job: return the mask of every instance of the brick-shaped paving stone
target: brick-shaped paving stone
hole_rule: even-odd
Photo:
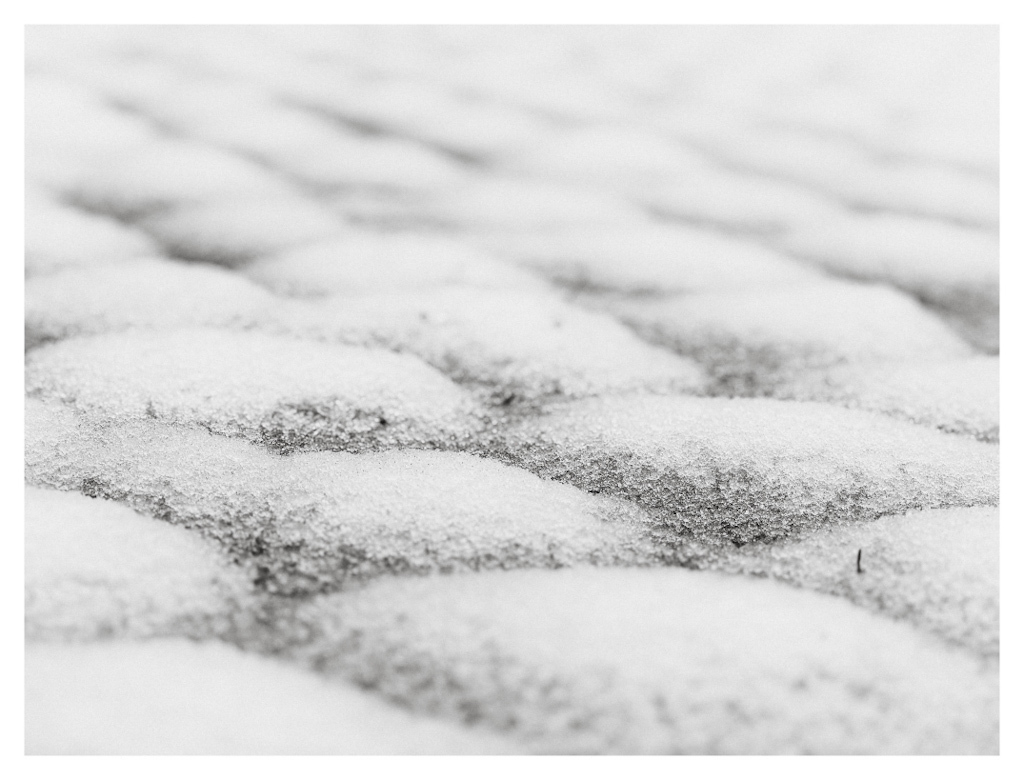
[[[998,501],[998,447],[873,414],[819,404],[769,400],[665,397],[582,400],[551,409],[547,415],[525,421],[505,434],[504,443],[511,460],[539,474],[594,491],[628,498],[653,511],[670,532],[736,543],[776,540],[804,530],[849,520],[864,520],[921,507],[995,505]]]
[[[256,261],[244,268],[244,274],[279,294],[308,297],[336,294],[348,295],[409,290],[421,290],[444,285],[462,285],[487,289],[542,289],[542,284],[530,274],[467,244],[433,234],[409,232],[397,234],[350,230],[334,240],[304,246]]]
[[[559,284],[572,289],[640,295],[659,295],[780,286],[820,281],[824,277],[812,267],[750,242],[688,227],[640,222],[634,224],[614,226],[589,226],[518,235],[507,232],[479,238],[480,242],[499,254],[534,269]]]
[[[995,506],[923,510],[885,517],[872,522],[822,529],[794,542],[771,545],[752,543],[717,564],[727,570],[776,578],[806,588],[842,596],[859,605],[912,623],[985,656],[999,655],[999,515]]]
[[[189,532],[135,512],[112,501],[72,493],[26,487],[25,592],[26,637],[32,640],[47,639],[82,640],[186,634],[206,638],[226,629],[239,611],[248,607],[252,599],[252,573],[234,565],[213,544]]]
[[[941,320],[910,297],[884,286],[829,281],[817,284],[688,295],[648,300],[638,299],[613,302],[610,308],[651,342],[661,344],[702,363],[716,382],[717,392],[729,395],[770,395],[777,386],[804,371],[853,362],[888,360],[919,360],[969,357],[972,349]]]
[[[953,433],[973,436],[982,441],[999,441],[999,357],[979,355],[955,360],[912,362],[883,362],[846,365],[802,375],[775,392],[775,396],[803,400],[826,401],[850,407],[875,411]]]
[[[659,392],[692,392],[701,390],[706,378],[692,361],[646,343],[612,317],[571,306],[551,294],[452,288],[328,299],[292,310],[289,328],[297,335],[333,341],[377,344],[417,355],[457,381],[478,387],[502,405],[643,389]]]
[[[27,441],[26,478],[29,483],[117,499],[145,512],[219,540],[233,555],[256,566],[258,583],[273,592],[298,594],[338,588],[351,578],[375,574],[570,565],[582,563],[644,565],[664,560],[665,551],[649,537],[650,519],[634,506],[613,497],[593,496],[571,487],[546,481],[522,470],[468,454],[404,451],[375,454],[309,453],[281,457],[243,442],[153,421],[117,425],[89,423],[65,406],[29,401],[26,414],[31,426]]]
[[[105,643],[90,645],[29,644],[26,650],[26,753],[32,755],[99,755],[351,754],[506,754],[519,752],[516,744],[477,730],[467,730],[439,720],[415,717],[350,685],[326,684],[316,676],[271,659],[263,659],[223,644],[167,640],[141,643]]]
[[[309,342],[255,332],[237,332],[215,329],[190,328],[149,332],[133,331],[66,340],[31,352],[26,369],[26,389],[30,396],[65,401],[82,410],[117,419],[150,418],[199,426],[223,435],[239,436],[284,452],[299,449],[363,450],[399,446],[456,446],[481,427],[479,408],[466,392],[415,357],[356,347]]]
[[[313,638],[296,655],[319,668],[374,689],[416,710],[456,717],[514,735],[542,751],[595,753],[993,753],[998,751],[998,683],[992,669],[969,655],[948,650],[936,640],[834,598],[796,590],[778,583],[683,570],[575,570],[548,572],[514,572],[377,582],[361,591],[327,597],[304,610]]]
[[[27,346],[32,346],[69,337],[141,328],[150,330],[194,326],[250,329],[268,325],[272,320],[276,304],[275,297],[254,283],[218,267],[156,258],[139,258],[130,263],[71,271],[28,280],[26,284],[25,326]]]

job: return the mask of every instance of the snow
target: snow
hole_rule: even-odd
[[[640,299],[612,302],[610,308],[644,337],[697,360],[716,379],[718,392],[742,395],[769,394],[804,371],[840,364],[886,360],[917,360],[962,358],[971,355],[971,348],[934,315],[906,295],[885,286],[836,281],[802,285],[715,292],[658,299]]]
[[[344,229],[340,220],[328,210],[313,201],[296,196],[269,198],[244,197],[229,198],[182,206],[147,218],[143,226],[174,254],[180,257],[231,266],[238,265],[257,257],[298,245],[325,239]]]
[[[486,164],[493,160],[504,161],[510,154],[535,143],[548,132],[550,125],[546,117],[524,112],[513,106],[508,106],[495,101],[481,101],[477,99],[447,101],[442,99],[431,104],[433,116],[420,116],[400,128],[405,135],[453,152],[457,160],[461,156],[471,165],[475,163]]]
[[[767,238],[780,234],[792,225],[832,219],[842,213],[840,206],[818,193],[795,184],[775,178],[710,167],[698,176],[684,177],[651,186],[636,194],[637,198],[657,213],[680,220],[713,226],[726,230],[757,234]]]
[[[969,294],[994,296],[993,305],[997,305],[998,267],[998,237],[989,233],[913,217],[881,214],[877,215],[854,215],[796,227],[785,236],[783,243],[788,251],[808,258],[832,270],[853,276],[889,282],[927,298],[953,305]]]
[[[25,324],[28,346],[64,338],[138,328],[170,328],[188,326],[251,328],[269,322],[276,302],[273,296],[255,284],[220,268],[153,258],[140,258],[129,264],[70,271],[27,280],[26,285]]]
[[[431,202],[431,213],[437,218],[457,228],[485,233],[497,230],[543,230],[576,226],[596,227],[607,224],[629,223],[643,218],[642,212],[624,200],[583,187],[509,176],[490,176],[470,180],[459,186],[439,191]]]
[[[638,222],[630,225],[606,225],[566,228],[562,230],[518,235],[513,232],[481,237],[479,241],[491,251],[535,269],[557,283],[576,288],[606,290],[632,294],[653,293],[695,292],[788,285],[817,281],[822,275],[804,265],[755,244],[699,229],[653,222]]]
[[[416,144],[399,139],[362,136],[342,129],[339,123],[318,116],[315,112],[288,105],[275,99],[268,91],[255,88],[248,82],[234,79],[207,79],[197,85],[193,80],[180,78],[174,87],[154,93],[147,91],[132,97],[138,110],[184,133],[220,147],[254,157],[281,171],[307,182],[321,185],[392,186],[407,190],[450,183],[462,173],[442,156]]]
[[[398,192],[418,192],[448,185],[458,180],[464,173],[445,157],[412,141],[398,138],[343,134],[335,131],[333,142],[325,147],[314,147],[303,150],[291,148],[287,157],[272,161],[305,182],[322,187],[353,188],[378,188]]]
[[[87,177],[95,169],[153,143],[155,139],[153,132],[142,122],[107,105],[94,91],[64,79],[30,74],[26,75],[25,92],[26,183],[60,190],[71,187]]]
[[[478,95],[459,94],[419,78],[412,83],[386,78],[373,81],[355,80],[342,92],[335,83],[328,83],[322,90],[311,86],[312,80],[293,86],[309,104],[330,115],[375,129],[379,132],[413,139],[425,146],[442,150],[455,160],[501,159],[545,136],[550,124],[542,118]]]
[[[387,292],[404,289],[422,289],[451,284],[485,288],[531,289],[542,286],[531,275],[462,242],[429,233],[376,233],[368,231],[352,231],[330,241],[304,246],[253,262],[242,270],[246,275],[276,292],[287,295],[309,296]]]
[[[26,30],[26,476],[30,499],[29,635],[57,642],[39,676],[36,743],[45,750],[358,752],[467,751],[484,739],[468,722],[507,732],[516,748],[545,752],[995,752],[998,726],[999,271],[998,30],[991,26],[172,26],[38,26]],[[405,714],[336,681],[266,660],[268,654],[342,673],[400,703]],[[409,709],[446,715],[445,736],[408,717]],[[161,642],[167,636],[230,641],[234,647]],[[88,644],[110,633],[162,644]]]
[[[291,195],[290,188],[253,163],[238,156],[193,144],[162,138],[137,147],[120,148],[103,154],[78,176],[64,185],[63,190],[77,201],[88,205],[92,209],[132,219],[174,206],[209,202],[215,199],[235,198],[262,199],[285,198]]]
[[[508,572],[424,579],[379,581],[360,591],[325,598],[303,611],[321,633],[295,654],[320,668],[373,689],[418,711],[456,717],[518,737],[532,748],[557,753],[841,753],[993,753],[998,751],[998,680],[992,669],[913,630],[833,598],[800,591],[773,582],[674,569],[638,570],[584,570]]]
[[[27,277],[41,276],[69,269],[90,268],[109,263],[118,263],[159,253],[155,242],[139,230],[125,226],[111,219],[54,203],[27,200],[25,234],[25,272]]]
[[[543,476],[631,500],[655,513],[668,535],[737,543],[777,540],[808,529],[927,507],[996,505],[999,493],[998,447],[876,415],[819,404],[769,400],[638,396],[587,400],[551,407],[547,415],[524,421],[504,436],[512,461]]]
[[[954,324],[960,321],[960,330],[978,347],[991,351],[998,350],[999,264],[998,234],[907,216],[858,214],[796,226],[779,241],[786,251],[819,264],[829,270],[856,278],[887,282],[911,293],[946,313]]]
[[[212,546],[194,534],[141,515],[111,501],[75,494],[25,487],[25,598],[26,638],[31,639],[88,640],[113,637],[136,637],[172,634],[208,637],[228,624],[237,610],[246,606],[251,599],[248,573],[233,565]]]
[[[973,436],[982,441],[999,441],[999,358],[982,355],[955,360],[899,363],[885,362],[840,366],[820,372],[811,372],[798,378],[790,385],[776,392],[777,396],[803,400],[826,401],[851,407],[876,411],[949,432]]]
[[[236,558],[249,561],[259,574],[257,581],[271,592],[294,595],[341,588],[350,578],[395,573],[571,565],[580,563],[646,565],[657,561],[660,553],[646,535],[649,520],[641,510],[615,498],[589,495],[571,487],[545,481],[519,469],[467,454],[406,450],[375,454],[299,453],[283,458],[241,441],[154,422],[94,423],[63,405],[29,400],[26,409],[26,480],[30,484],[109,496],[220,541]]]
[[[530,150],[508,160],[510,169],[541,178],[607,188],[625,195],[630,195],[654,184],[703,175],[708,167],[706,159],[666,136],[633,127],[587,125],[565,129],[556,134],[550,134]]]
[[[872,210],[924,215],[933,218],[994,227],[998,224],[998,185],[986,177],[920,161],[901,159],[878,161],[878,154],[845,138],[828,137],[829,133],[816,132],[790,120],[789,125],[781,128],[766,122],[748,130],[717,128],[715,132],[693,139],[732,166],[760,174],[800,183],[853,206]]]
[[[855,604],[906,621],[986,657],[999,656],[999,520],[997,507],[975,507],[919,511],[883,518],[869,523],[823,529],[797,541],[774,545],[754,544],[745,546],[720,565],[728,570],[770,576],[805,588],[842,596]],[[861,572],[856,571],[859,552]]]
[[[572,307],[551,294],[450,287],[439,289],[325,299],[291,311],[288,328],[302,337],[354,343],[379,343],[415,354],[460,382],[481,385],[498,403],[530,403],[558,396],[577,397],[608,391],[618,392],[633,389],[693,391],[701,386],[704,377],[692,362],[646,344],[609,316]]]
[[[199,426],[222,435],[239,436],[286,452],[296,448],[357,450],[399,446],[451,446],[479,428],[478,409],[466,393],[415,357],[356,347],[323,344],[254,332],[231,332],[214,329],[188,328],[179,330],[115,333],[58,342],[31,352],[26,365],[26,391],[30,396],[68,401],[77,408],[114,419],[150,418]]]
[[[86,646],[28,645],[26,652],[26,754],[180,755],[409,754],[478,754],[519,752],[515,745],[480,732],[410,715],[346,684],[326,685],[315,675],[292,668],[277,660],[260,658],[223,644],[166,640],[141,643],[102,643]]]

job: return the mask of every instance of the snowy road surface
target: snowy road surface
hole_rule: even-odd
[[[26,51],[26,750],[30,753],[997,753],[999,748],[998,501],[998,174],[997,27],[29,27]]]

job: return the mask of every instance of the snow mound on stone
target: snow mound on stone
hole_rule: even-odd
[[[706,175],[707,159],[667,136],[638,127],[589,125],[564,130],[557,134],[549,133],[547,138],[508,160],[505,167],[544,179],[561,180],[597,188],[608,188],[630,194],[662,181],[672,181]]]
[[[678,569],[509,572],[410,580],[382,580],[361,590],[314,602],[304,613],[318,631],[299,655],[322,670],[332,671],[414,709],[463,719],[514,735],[534,747],[552,752],[746,754],[779,753],[993,753],[998,751],[998,674],[976,661],[910,629],[833,598],[799,591],[776,583]]]
[[[999,442],[999,357],[977,356],[958,360],[900,363],[879,363],[842,366],[801,376],[775,394],[780,397],[837,403],[850,407],[880,412],[952,433],[970,435],[983,441]]]
[[[798,541],[771,545],[757,544],[745,546],[721,566],[729,570],[773,577],[802,587],[842,596],[859,605],[911,623],[985,656],[999,656],[999,529],[998,508],[976,507],[919,511],[862,524],[824,529]]]
[[[141,643],[106,643],[84,646],[29,645],[26,649],[26,754],[172,755],[177,754],[471,754],[519,752],[514,744],[472,730],[409,715],[347,685],[326,685],[316,675],[290,668],[279,661],[250,656],[228,645],[167,640]]]
[[[834,218],[843,213],[841,205],[816,192],[780,179],[709,167],[699,175],[676,179],[645,188],[635,196],[658,214],[683,221],[758,236],[764,239],[774,238],[794,224]]]
[[[918,508],[999,503],[999,447],[945,434],[874,414],[813,403],[797,403],[763,399],[730,399],[644,396],[580,401],[550,408],[548,415],[524,421],[502,435],[512,461],[538,474],[586,489],[627,498],[654,512],[669,531],[711,541],[727,540],[737,544],[780,539],[796,532],[849,520],[865,520]]]
[[[564,485],[548,482],[521,470],[467,454],[407,451],[374,454],[302,453],[283,458],[240,441],[212,436],[205,432],[151,422],[91,424],[64,406],[29,400],[26,410],[26,479],[28,483],[110,497],[220,541],[235,557],[252,562],[258,572],[257,583],[274,593],[298,594],[338,588],[350,578],[389,572],[419,572],[572,565],[578,563],[643,565],[659,561],[659,553],[645,532],[650,523],[644,513],[621,500],[590,495]]]
[[[288,185],[252,162],[230,153],[189,143],[159,139],[136,147],[113,152],[90,165],[78,176],[64,185],[64,191],[75,200],[95,210],[134,220],[172,207],[191,205],[233,198],[286,202],[289,197],[296,197]]]
[[[915,217],[882,214],[842,216],[797,226],[780,241],[788,252],[815,262],[830,270],[856,278],[889,283],[909,292],[942,312],[979,348],[995,352],[998,348],[999,271],[998,234]]]
[[[141,125],[105,104],[102,96],[94,90],[63,77],[38,73],[27,73],[25,82],[26,138],[30,152],[35,148],[52,152],[65,150],[83,152],[97,148],[113,149],[117,144],[141,140],[152,141],[154,136],[141,132]]]
[[[496,253],[535,269],[560,284],[575,288],[636,294],[712,291],[813,282],[821,278],[820,273],[773,251],[749,242],[694,228],[640,222],[635,224],[612,226],[605,225],[517,235],[499,233],[479,240]]]
[[[923,215],[938,223],[951,221],[992,227],[998,224],[999,189],[997,181],[952,162],[897,154],[880,154],[855,132],[847,136],[834,128],[823,132],[813,126],[794,124],[791,114],[774,127],[764,122],[745,127],[715,127],[690,139],[730,167],[802,184],[843,204],[850,212],[858,208],[865,211]]]
[[[192,137],[249,156],[305,182],[322,187],[392,188],[401,191],[440,186],[459,178],[461,172],[452,161],[423,145],[392,136],[361,134],[345,127],[342,120],[332,121],[329,112],[291,105],[276,99],[267,91],[253,86],[250,81],[226,78],[200,80],[182,79],[169,88],[134,93],[130,99],[137,108],[160,122]]]
[[[972,350],[939,319],[906,295],[882,286],[832,281],[781,288],[726,291],[651,300],[625,300],[612,303],[610,309],[647,339],[696,359],[715,380],[718,393],[733,395],[767,395],[803,371],[845,363],[887,360],[934,360],[968,357]]]
[[[143,224],[171,253],[182,258],[231,266],[239,265],[254,258],[294,246],[325,239],[341,231],[343,227],[338,218],[314,201],[295,196],[267,198],[244,197],[223,199],[183,206],[147,217]]]
[[[110,106],[95,92],[68,79],[28,73],[25,83],[25,170],[27,183],[65,193],[72,191],[89,179],[91,174],[156,142],[159,137],[145,123]]]
[[[196,535],[134,512],[113,502],[70,493],[27,487],[25,526],[25,589],[26,635],[28,639],[95,639],[116,636],[148,636],[165,634],[212,635],[225,626],[233,614],[248,603],[251,587],[245,572],[231,565],[218,551]]]
[[[90,335],[135,328],[169,328],[189,326],[252,328],[269,320],[275,301],[273,296],[252,282],[219,268],[146,257],[125,265],[69,271],[27,281],[25,289],[25,316],[26,342],[28,346],[80,335]]]
[[[428,193],[462,179],[464,172],[445,156],[412,140],[390,136],[363,135],[335,130],[331,142],[324,146],[312,148],[295,144],[294,138],[288,151],[274,160],[285,170],[307,183],[325,189],[383,190],[397,196],[405,196]]]
[[[26,391],[30,396],[67,402],[75,408],[119,420],[145,417],[200,426],[220,435],[239,436],[286,452],[295,449],[371,449],[402,446],[453,446],[471,436],[480,426],[478,407],[466,392],[414,357],[370,349],[297,340],[255,332],[235,332],[212,329],[186,329],[161,332],[133,331],[72,339],[41,347],[28,355],[26,369]]]
[[[25,230],[25,270],[28,277],[44,275],[69,269],[90,268],[110,263],[117,263],[158,253],[157,245],[141,231],[123,225],[109,218],[56,204],[37,201],[27,203]]]
[[[502,404],[532,402],[551,397],[575,397],[634,389],[694,391],[703,385],[703,375],[692,362],[645,343],[611,317],[570,306],[553,295],[511,291],[480,290],[453,288],[327,299],[293,311],[289,327],[297,335],[335,341],[378,344],[413,353],[458,381],[481,386]]]
[[[421,289],[450,284],[487,288],[539,288],[541,284],[529,274],[458,241],[429,234],[353,232],[331,241],[302,247],[254,262],[243,270],[246,275],[274,291],[286,295],[309,296],[375,293],[406,289]]]
[[[302,93],[304,103],[342,124],[368,128],[385,137],[392,136],[412,139],[422,147],[436,149],[458,163],[469,166],[499,162],[510,153],[545,136],[552,123],[545,117],[496,100],[479,100],[479,96],[452,89],[450,85],[431,83],[418,79],[413,83],[400,79],[372,80],[350,79],[343,90],[338,88],[338,71],[321,73],[321,85],[307,74],[300,78],[288,77],[289,89]]]
[[[440,191],[431,202],[431,214],[456,228],[482,232],[493,230],[541,230],[571,226],[599,226],[611,223],[631,222],[643,218],[642,211],[621,199],[595,191],[590,188],[522,178],[491,176],[473,179],[460,186]]]

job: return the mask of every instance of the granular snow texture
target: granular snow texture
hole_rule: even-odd
[[[654,392],[692,392],[702,390],[706,377],[695,362],[644,342],[612,317],[571,306],[549,293],[480,290],[453,286],[441,289],[368,295],[357,298],[330,298],[290,310],[289,333],[319,340],[382,345],[414,354],[458,381],[479,389],[485,397],[504,405],[537,404],[559,398],[582,397],[642,389]]]
[[[573,484],[588,491],[622,496],[648,509],[668,528],[707,540],[723,539],[736,544],[780,539],[809,529],[846,521],[862,521],[919,507],[966,506],[998,503],[998,451],[995,446],[937,432],[886,417],[814,403],[796,403],[766,399],[657,397],[645,396],[572,402],[508,429],[503,441],[511,461],[545,477]]]
[[[168,634],[207,636],[223,630],[226,622],[251,599],[249,576],[201,538],[110,501],[77,494],[28,487],[26,491],[26,636],[30,639],[90,639]]]
[[[999,538],[998,509],[986,507],[927,510],[889,516],[870,523],[821,529],[800,540],[779,544],[750,544],[736,551],[730,559],[720,564],[724,570],[769,576],[804,587],[845,597],[853,602],[906,621],[990,657],[999,655]]]
[[[997,677],[971,655],[951,651],[906,627],[829,598],[793,590],[779,584],[676,569],[577,571],[496,573],[432,580],[393,580],[313,603],[303,614],[314,624],[312,641],[296,652],[315,667],[357,680],[410,707],[508,731],[541,748],[557,752],[732,753],[993,752],[996,748]]]
[[[132,422],[88,421],[61,404],[48,404],[29,400],[26,475],[28,483],[107,497],[219,541],[228,553],[254,567],[256,584],[269,593],[301,594],[339,588],[351,577],[390,573],[571,565],[575,563],[646,564],[658,560],[658,549],[643,531],[651,522],[640,508],[613,497],[593,496],[571,487],[543,480],[523,470],[469,454],[398,449],[381,453],[297,453],[284,458],[259,447],[204,431],[147,420]]]
[[[77,339],[39,348],[27,358],[26,389],[30,397],[60,400],[81,410],[116,419],[148,418],[201,426],[214,433],[247,438],[287,452],[295,448],[364,450],[392,446],[448,446],[473,434],[480,414],[471,398],[446,378],[413,357],[384,351],[295,340],[256,333],[236,333],[215,329],[168,329],[155,332],[128,332]]]
[[[26,37],[25,387],[27,753],[991,753],[999,751],[999,197],[997,28],[980,26],[164,26],[30,26]]]
[[[829,402],[879,412],[949,432],[973,436],[982,441],[999,442],[999,359],[993,356],[978,355],[955,360],[899,362],[891,361],[838,366],[818,372],[810,371],[803,373],[775,391],[776,397]]]

